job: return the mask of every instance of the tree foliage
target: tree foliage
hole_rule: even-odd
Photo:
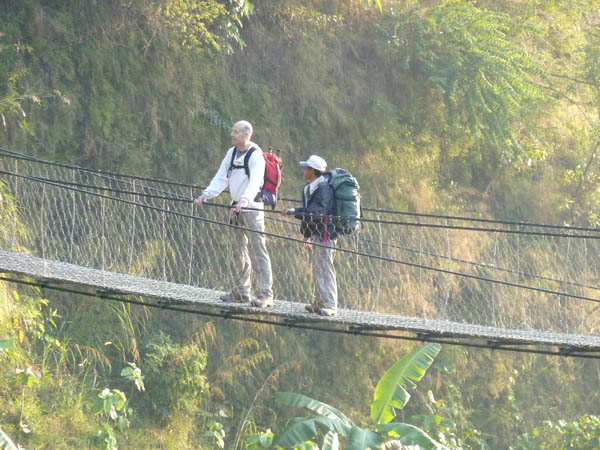
[[[546,421],[542,426],[536,427],[530,432],[519,436],[518,443],[514,448],[516,450],[551,450],[562,450],[573,449],[588,450],[597,449],[600,445],[600,418],[592,415],[585,414],[572,423],[562,420],[556,422],[550,421]]]
[[[539,79],[544,77],[544,71],[527,49],[511,40],[511,21],[507,13],[485,9],[470,1],[446,0],[433,6],[406,12],[392,12],[387,19],[389,24],[380,28],[381,38],[387,50],[394,58],[402,71],[427,81],[443,98],[449,126],[458,130],[451,134],[469,133],[474,141],[492,147],[509,159],[514,157],[513,153],[523,151],[514,130],[517,123],[523,121],[535,106],[546,97],[539,85]]]
[[[597,162],[600,48],[596,2],[580,0],[491,1],[450,0],[439,2],[352,0],[266,0],[251,3],[223,0],[58,1],[15,0],[0,3],[0,138],[2,146],[60,161],[206,184],[228,143],[230,123],[244,116],[254,123],[258,144],[283,148],[288,167],[316,152],[333,164],[346,167],[360,178],[367,205],[527,220],[598,225],[600,221],[600,175]],[[83,448],[98,427],[87,406],[98,393],[92,389],[115,382],[114,368],[135,360],[143,369],[148,393],[126,393],[141,413],[122,441],[133,449],[156,445],[196,448],[208,442],[232,448],[255,423],[274,425],[282,407],[270,404],[269,392],[314,389],[319,397],[329,396],[350,418],[363,417],[374,376],[397,348],[261,328],[239,328],[226,322],[202,345],[189,337],[201,326],[191,318],[87,302],[52,294],[50,301],[33,289],[13,294],[14,287],[3,283],[0,293],[0,338],[15,345],[0,351],[0,364],[28,388],[0,382],[0,420],[6,433],[15,438],[25,425],[35,429],[22,438],[28,449],[41,446]],[[402,412],[437,441],[466,448],[500,448],[527,431],[533,445],[556,445],[585,410],[593,414],[599,396],[588,387],[597,382],[597,367],[590,363],[457,351],[443,363],[458,368],[442,378],[418,381],[427,390],[440,390],[439,399],[426,402],[418,391]],[[387,426],[347,428],[342,419],[309,410],[298,429],[318,431],[320,448],[382,437]],[[18,203],[0,185],[0,243],[28,234],[18,222]],[[391,382],[386,415],[406,402],[410,386]],[[295,171],[286,169],[283,195],[296,195],[301,179]],[[591,416],[577,425],[581,444],[595,423]],[[255,449],[272,443],[273,435],[253,432]],[[322,379],[337,376],[354,383],[323,387]],[[411,427],[392,423],[388,428],[410,436]],[[27,369],[43,375],[29,388]],[[275,370],[292,356],[293,372]],[[308,440],[299,446],[314,449],[318,444]],[[152,264],[151,244],[144,263]]]
[[[29,102],[39,105],[41,102],[39,94],[34,93],[32,89],[23,90],[18,83],[27,76],[28,70],[25,66],[20,64],[15,66],[11,65],[9,55],[10,51],[21,53],[29,53],[32,49],[28,46],[22,44],[10,43],[7,45],[3,43],[6,38],[0,30],[0,55],[6,58],[9,62],[8,66],[9,70],[3,74],[0,74],[0,117],[1,121],[0,125],[6,130],[8,127],[7,116],[17,116],[19,119],[19,126],[26,130],[28,127],[28,118],[23,105]],[[12,44],[12,49],[7,48]]]
[[[246,45],[240,33],[243,26],[242,19],[252,13],[253,5],[247,0],[238,1],[230,0],[223,2],[215,0],[208,1],[200,0],[160,0],[148,4],[155,8],[154,17],[157,21],[165,24],[174,32],[178,39],[171,42],[176,45],[201,51],[207,49],[219,52],[232,53],[236,43],[242,48]]]

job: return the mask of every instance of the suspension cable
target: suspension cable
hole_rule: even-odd
[[[579,295],[516,283],[475,275],[440,268],[401,260],[340,247],[330,247],[324,244],[312,241],[311,245],[321,247],[333,249],[341,252],[383,261],[432,271],[445,274],[458,276],[512,287],[525,289],[552,295],[600,303],[600,298],[591,297]],[[10,174],[14,176],[39,182],[61,188],[115,201],[181,217],[193,219],[212,224],[224,227],[238,229],[280,239],[298,243],[305,243],[302,239],[287,236],[265,231],[260,231],[241,226],[180,212],[168,210],[150,205],[145,204],[97,193],[87,191],[79,188],[71,187],[62,184],[49,181],[36,180],[29,176],[18,174]]]
[[[422,254],[433,257],[438,258],[482,268],[495,270],[508,273],[515,274],[531,278],[584,288],[600,291],[600,286],[597,286],[574,282],[564,280],[540,275],[516,270],[490,264],[477,262],[454,257],[416,249],[410,247],[378,241],[358,236],[356,239],[360,241],[372,244],[382,245],[388,248],[403,250],[410,253]],[[286,220],[273,217],[267,216],[268,219],[293,226],[297,226],[296,222]]]
[[[131,299],[127,293],[118,293],[123,296],[93,292],[61,286],[57,286],[44,282],[29,281],[13,277],[0,276],[1,281],[25,285],[102,300],[106,300],[171,311],[198,315],[202,316],[277,326],[314,331],[336,333],[349,335],[380,338],[422,342],[434,342],[447,345],[514,352],[554,356],[593,359],[600,359],[600,355],[596,349],[577,349],[572,346],[561,348],[555,351],[538,348],[526,348],[519,346],[511,346],[490,340],[485,343],[480,343],[465,341],[461,341],[456,338],[446,338],[426,333],[419,333],[415,336],[409,336],[370,331],[364,329],[328,327],[302,323],[294,321],[281,321],[238,315],[230,311],[218,312],[202,311],[195,309],[161,303],[152,303]],[[165,296],[156,298],[160,300],[174,300]]]
[[[519,221],[480,218],[460,216],[420,213],[379,208],[372,208],[364,207],[362,211],[390,214],[450,220],[467,221],[531,227],[561,229],[592,232],[600,232],[600,228],[538,223]],[[54,162],[16,152],[0,147],[0,152],[12,158],[26,160],[43,164],[50,165],[92,173],[132,179],[143,181],[147,181],[200,190],[205,188],[204,186],[161,179],[131,175],[98,169],[85,168],[80,166],[69,164]],[[293,199],[283,198],[280,200],[298,203],[299,199]]]
[[[409,247],[371,240],[366,238],[358,237],[360,241],[380,244],[386,247],[398,249],[414,253],[424,254],[430,256],[479,267],[501,271],[520,275],[541,280],[555,282],[568,285],[596,290],[600,290],[600,287],[548,277],[530,273],[467,260],[415,249]],[[30,180],[42,182],[48,181],[69,186],[99,190],[123,194],[127,194],[156,199],[187,203],[191,202],[190,198],[174,193],[177,197],[173,197],[119,189],[101,186],[66,181],[34,176],[28,176]],[[294,222],[288,221],[269,216],[266,217],[269,219],[275,221],[292,225],[298,225]],[[204,202],[208,206],[228,208],[232,206],[210,202]],[[253,208],[244,208],[251,210],[269,212],[281,212],[278,210],[264,210]],[[18,174],[7,171],[0,170],[0,174],[15,176]],[[551,234],[551,236],[556,236],[565,237],[565,234]],[[593,236],[590,238],[597,238]],[[566,235],[572,237],[572,235]]]
[[[520,235],[528,235],[550,237],[575,238],[600,239],[600,235],[574,234],[499,228],[492,228],[428,223],[384,220],[361,217],[351,219],[359,222],[416,227],[447,229],[452,229],[464,231],[478,231],[494,233],[504,233]],[[47,182],[90,189],[103,190],[117,193],[134,195],[139,196],[146,196],[150,198],[163,199],[175,201],[192,203],[193,199],[179,195],[174,197],[142,193],[135,191],[85,184],[29,175],[22,175],[8,171],[0,170],[0,174],[24,177],[34,181]],[[247,206],[243,208],[244,210],[271,213],[281,213],[282,210],[257,208]],[[344,219],[343,217],[332,215],[308,213],[301,213],[305,216],[322,217],[328,217],[334,219]],[[225,208],[231,208],[231,205],[220,204],[211,202],[205,202],[206,206],[211,206]]]

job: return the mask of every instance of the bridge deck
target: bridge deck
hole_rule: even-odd
[[[325,317],[306,312],[303,303],[277,300],[273,308],[258,308],[245,304],[228,305],[218,300],[221,291],[99,270],[61,262],[43,259],[33,256],[0,250],[0,272],[19,274],[52,283],[66,283],[106,290],[119,294],[128,294],[187,303],[221,310],[228,309],[237,315],[244,314],[261,314],[275,316],[300,322],[318,322],[341,326],[348,326],[360,329],[404,331],[447,338],[469,339],[493,341],[505,346],[516,345],[535,345],[567,347],[590,352],[600,351],[600,336],[554,333],[535,330],[508,329],[440,320],[401,316],[392,314],[340,309],[337,316]]]

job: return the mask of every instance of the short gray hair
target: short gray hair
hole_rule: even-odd
[[[240,125],[239,126],[243,132],[249,134],[249,137],[252,136],[253,132],[253,128],[251,124],[247,121],[243,120],[239,121],[233,126],[238,125]]]

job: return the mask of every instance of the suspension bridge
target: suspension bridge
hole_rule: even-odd
[[[265,235],[273,266],[275,305],[271,308],[258,308],[245,304],[225,304],[217,298],[234,285],[235,272],[227,204],[212,204],[199,208],[191,202],[200,192],[200,186],[66,165],[0,149],[0,175],[3,198],[11,197],[17,208],[5,207],[0,229],[0,271],[2,280],[100,298],[210,316],[345,333],[557,355],[600,358],[600,278],[598,265],[600,229],[413,213],[365,207],[359,233],[338,239],[336,261],[339,290],[339,308],[337,316],[325,317],[306,312],[304,305],[311,300],[310,254],[302,248],[298,222],[267,209]],[[294,200],[283,199],[282,208],[291,207]]]

